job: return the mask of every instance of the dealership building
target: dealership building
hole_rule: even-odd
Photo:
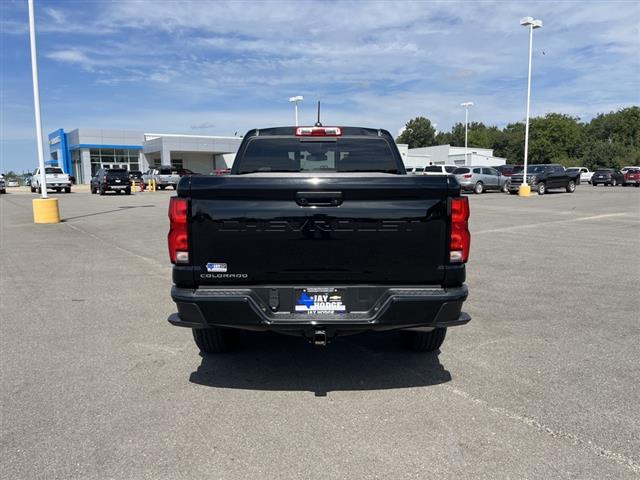
[[[165,166],[187,169],[200,174],[209,174],[231,167],[242,138],[238,137],[209,136],[151,133],[136,131],[101,129],[79,128],[66,132],[61,128],[50,133],[48,137],[50,156],[48,164],[61,167],[65,173],[75,176],[77,183],[88,184],[92,176],[101,168],[125,168],[131,171],[145,171],[150,168]],[[506,159],[494,156],[492,150],[469,146],[465,156],[465,148],[446,145],[409,149],[407,144],[397,144],[406,168],[433,165],[449,165],[468,166],[472,165],[495,166],[506,164]]]
[[[424,167],[430,165],[482,166],[488,166],[493,167],[503,165],[507,163],[507,159],[493,155],[493,150],[468,146],[468,148],[448,145],[442,145],[410,149],[407,144],[398,144],[399,149],[404,163],[407,168],[418,167]]]
[[[48,135],[50,154],[49,164],[61,167],[65,173],[75,176],[77,183],[87,184],[100,168],[126,168],[131,171],[145,171],[151,167],[169,166],[188,169],[200,174],[208,174],[231,167],[236,152],[242,139],[238,137],[184,135],[139,132],[135,131],[79,128],[66,132],[61,128]]]

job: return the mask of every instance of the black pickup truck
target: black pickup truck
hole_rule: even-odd
[[[334,337],[368,331],[401,330],[408,347],[418,351],[434,351],[443,343],[447,327],[469,323],[470,316],[460,311],[468,292],[465,282],[465,268],[470,246],[468,199],[460,195],[460,187],[454,176],[408,176],[392,137],[386,130],[352,127],[280,127],[248,131],[241,143],[230,176],[185,176],[179,181],[177,196],[170,198],[168,242],[174,285],[170,293],[179,311],[168,318],[173,325],[192,328],[195,342],[203,353],[220,352],[233,348],[239,330],[272,331],[305,337],[317,345],[324,345]]]
[[[537,165],[529,165],[527,169],[527,181],[531,187],[531,191],[536,191],[540,195],[544,195],[549,189],[563,189],[569,193],[573,193],[580,180],[580,175],[579,171],[567,171],[562,165],[554,164],[539,164]],[[517,194],[520,186],[523,182],[523,172],[511,175],[507,188],[510,194]]]
[[[112,191],[118,193],[123,192],[127,195],[131,195],[131,187],[129,177],[129,173],[127,169],[116,169],[102,168],[97,171],[95,176],[90,180],[90,189],[92,194],[98,193],[104,196],[107,192]]]

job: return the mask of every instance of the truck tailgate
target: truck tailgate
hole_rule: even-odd
[[[276,283],[305,284],[315,283],[440,284],[444,277],[443,265],[448,253],[447,193],[450,180],[446,176],[436,177],[375,174],[336,174],[324,177],[258,175],[215,177],[192,177],[191,182],[191,250],[195,281],[200,284],[247,283],[253,284]]]
[[[178,195],[191,198],[190,214],[191,218],[190,247],[195,283],[200,285],[245,284],[406,284],[435,285],[443,283],[444,264],[448,254],[448,234],[447,197],[451,180],[446,176],[415,176],[380,174],[344,174],[294,175],[262,174],[219,177],[191,177],[180,182]]]

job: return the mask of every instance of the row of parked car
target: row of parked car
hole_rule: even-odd
[[[593,172],[585,167],[573,167],[566,169],[560,164],[542,164],[538,165],[529,165],[527,169],[527,181],[533,190],[542,195],[551,189],[563,189],[572,194],[579,183],[590,183],[595,186],[600,184],[613,186],[620,185],[631,185],[640,186],[640,167],[628,166],[619,171],[608,168],[600,168]],[[478,166],[460,167],[453,165],[432,165],[424,167],[414,167],[407,169],[408,173],[416,175],[436,175],[451,174],[455,176],[463,190],[480,194],[488,190],[493,190],[517,194],[520,186],[524,181],[523,166],[519,165],[505,165],[496,167]]]
[[[112,192],[130,194],[133,181],[137,185],[143,185],[148,188],[153,182],[158,189],[163,190],[170,187],[176,190],[181,177],[188,175],[198,175],[189,169],[165,167],[159,168],[151,168],[144,172],[138,171],[133,171],[129,172],[127,169],[115,168],[102,168],[97,171],[90,181],[90,187],[91,193],[103,195],[108,192]]]

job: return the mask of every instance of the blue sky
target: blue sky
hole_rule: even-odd
[[[338,2],[217,2],[35,0],[44,133],[60,128],[95,127],[170,133],[229,135],[256,127],[293,124],[293,112],[287,97],[302,94],[301,123],[314,121],[315,99],[322,99],[324,124],[376,126],[398,133],[407,120],[422,114],[444,131],[465,117],[460,102],[475,101],[469,119],[502,126],[525,117],[528,35],[518,21],[525,14],[544,20],[544,28],[535,32],[532,116],[557,111],[587,120],[596,114],[640,103],[640,5],[637,1],[570,2]],[[0,170],[32,170],[37,162],[34,127],[26,0],[4,0],[0,2],[1,50],[1,123]]]

